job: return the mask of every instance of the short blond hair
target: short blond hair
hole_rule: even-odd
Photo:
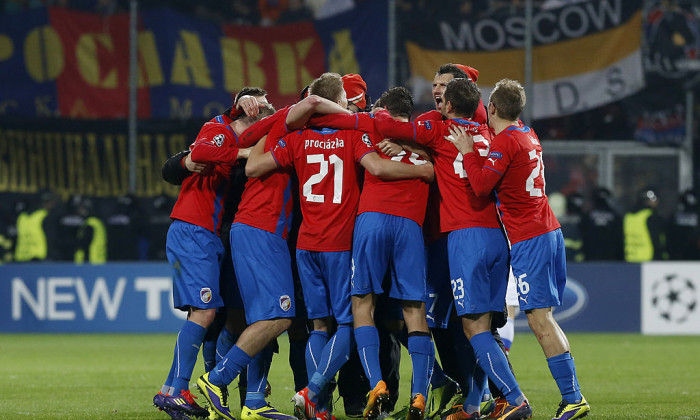
[[[508,121],[517,121],[526,104],[526,98],[524,88],[518,81],[509,79],[503,79],[496,83],[489,100],[494,106],[496,110],[496,114],[501,118]]]
[[[336,102],[341,99],[342,94],[344,91],[343,82],[341,77],[338,73],[326,72],[312,82],[309,87],[309,93]]]

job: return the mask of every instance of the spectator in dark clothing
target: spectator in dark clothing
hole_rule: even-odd
[[[687,190],[680,195],[676,210],[670,217],[668,223],[668,236],[667,240],[669,256],[670,260],[696,260],[700,259],[700,233],[699,214],[700,208],[697,193],[691,190]]]
[[[615,204],[611,193],[607,188],[599,187],[592,192],[592,206],[589,211],[582,214],[581,229],[583,241],[583,252],[587,261],[622,261],[624,257],[624,245],[622,217]]]
[[[134,261],[139,260],[139,252],[138,243],[140,234],[146,226],[141,226],[141,218],[138,214],[133,197],[129,195],[125,195],[116,198],[111,210],[104,217],[107,233],[108,242],[107,245],[107,255],[108,261]]]

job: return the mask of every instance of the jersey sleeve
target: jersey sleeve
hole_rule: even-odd
[[[368,133],[356,132],[353,138],[353,150],[355,161],[359,163],[363,157],[372,152],[376,151],[374,145],[382,140],[376,134],[372,133]]]
[[[471,185],[476,195],[481,196],[488,195],[495,187],[497,183],[501,180],[512,160],[512,151],[507,148],[507,144],[504,140],[508,140],[508,135],[497,136],[493,141],[485,159],[481,158],[478,153],[468,153],[463,158],[463,164]]]
[[[167,182],[174,185],[181,185],[185,178],[192,174],[184,167],[183,160],[190,152],[189,150],[185,150],[176,154],[176,155],[170,157],[165,163],[161,172],[162,178]]]
[[[236,143],[233,133],[221,124],[207,124],[200,132],[194,143],[190,146],[191,158],[194,162],[213,164],[232,164],[237,158],[239,149]]]
[[[345,130],[356,130],[368,132],[370,131],[374,131],[374,114],[368,113],[345,114],[339,113],[337,114],[329,114],[317,116],[310,119],[307,126],[316,127],[324,127]]]
[[[484,105],[482,100],[480,99],[476,110],[471,120],[478,123],[487,125],[488,124],[488,120],[487,111]]]
[[[432,121],[428,120],[413,122],[402,122],[394,119],[385,110],[377,113],[375,126],[382,137],[398,140],[412,140],[418,143],[430,146],[434,144],[441,136],[443,123],[440,121]]]
[[[281,168],[289,168],[293,166],[293,154],[290,143],[291,137],[279,138],[276,143],[271,143],[271,147],[270,151],[273,158],[277,164]],[[267,142],[266,144],[266,150],[267,148]]]
[[[239,147],[244,148],[251,147],[258,141],[267,134],[273,126],[280,118],[284,120],[290,107],[285,107],[274,114],[270,116],[266,117],[250,126],[239,138]]]
[[[438,121],[443,120],[442,115],[439,111],[435,110],[431,110],[420,115],[414,120],[419,121]]]

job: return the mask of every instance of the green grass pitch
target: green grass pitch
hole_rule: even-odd
[[[170,418],[152,406],[151,401],[168,373],[176,334],[133,335],[1,334],[0,339],[0,419],[165,419]],[[700,419],[700,337],[665,337],[630,334],[569,334],[583,392],[593,408],[589,418],[602,419]],[[520,384],[531,403],[536,419],[552,419],[560,397],[538,344],[531,333],[518,333],[510,356]],[[283,335],[280,339],[281,355],[274,358],[270,378],[273,392],[270,401],[276,407],[291,414],[292,379],[287,360],[287,339]],[[410,361],[404,349],[401,372],[402,380],[398,405],[407,403],[410,377]],[[342,411],[342,401],[338,401],[336,413],[339,420],[345,417]],[[238,406],[238,391],[232,389],[232,406]],[[201,360],[196,367],[193,378],[203,373]]]

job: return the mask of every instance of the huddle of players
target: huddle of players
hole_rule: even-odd
[[[249,392],[252,371],[269,369],[269,355],[261,357],[267,345],[290,326],[295,309],[291,262],[285,239],[291,208],[289,178],[292,168],[299,179],[299,197],[302,215],[295,256],[308,316],[314,325],[306,347],[308,385],[293,396],[297,418],[331,419],[325,390],[356,344],[370,387],[364,418],[377,418],[389,396],[379,368],[379,339],[374,321],[375,296],[384,292],[401,301],[407,332],[407,346],[413,365],[410,402],[405,417],[422,420],[436,355],[426,319],[426,259],[423,222],[448,234],[447,250],[453,299],[474,358],[465,382],[470,385],[465,403],[450,413],[450,419],[479,417],[488,377],[506,400],[489,416],[504,419],[530,418],[532,412],[491,332],[491,313],[503,310],[511,244],[511,263],[518,282],[521,304],[535,333],[550,327],[560,334],[558,343],[540,341],[563,397],[556,419],[583,418],[590,408],[581,395],[565,337],[551,317],[551,306],[559,305],[566,273],[557,249],[561,234],[546,201],[540,145],[534,132],[517,121],[525,101],[521,85],[507,79],[498,83],[488,106],[490,130],[477,87],[458,66],[448,65],[440,68],[435,81],[447,82],[439,113],[431,112],[414,122],[399,121],[391,107],[411,98],[405,88],[391,88],[378,102],[389,111],[349,114],[342,78],[327,72],[309,86],[309,97],[258,122],[249,121],[271,113],[268,105],[245,101],[246,115],[233,121],[224,114],[207,123],[182,162],[213,165],[213,172],[185,178],[178,202],[187,202],[188,194],[198,195],[193,205],[175,205],[167,255],[175,270],[174,287],[175,307],[189,308],[188,320],[178,336],[171,373],[153,403],[174,418],[205,415],[182,382],[189,380],[199,346],[217,305],[221,241],[215,236],[221,225],[221,191],[236,159],[248,157],[245,171],[249,178],[230,231],[232,259],[248,325],[235,343],[216,351],[224,355],[214,368],[197,380],[197,385],[217,415],[233,420],[227,401],[227,385],[248,365]],[[264,380],[246,398],[244,410],[258,418],[285,418],[264,402]],[[425,212],[433,175],[437,184],[430,202],[439,204],[438,213]],[[502,222],[496,207],[494,188],[498,189]],[[367,171],[360,186],[358,163]],[[382,284],[386,272],[392,273],[390,285]],[[425,238],[444,238],[433,230]],[[186,346],[195,357],[178,353]],[[250,360],[263,359],[257,368]],[[503,175],[517,172],[519,179]],[[190,214],[208,215],[197,219]]]

